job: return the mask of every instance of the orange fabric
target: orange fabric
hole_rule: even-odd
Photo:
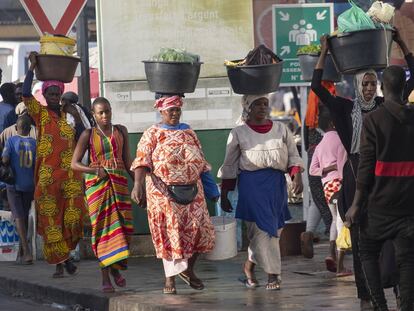
[[[305,122],[306,126],[313,129],[318,127],[318,118],[319,108],[318,110],[319,99],[315,93],[311,90],[308,96],[308,99],[306,117]],[[321,84],[324,87],[333,95],[335,96],[336,94],[336,89],[334,83],[330,81],[327,81],[323,80]]]
[[[37,230],[44,240],[44,256],[49,264],[58,264],[68,259],[70,251],[74,249],[82,235],[82,227],[85,211],[84,191],[81,173],[71,170],[71,162],[75,145],[75,131],[66,121],[66,115],[62,110],[60,116],[46,107],[40,105],[34,97],[23,98],[28,112],[35,122],[38,135],[35,174],[35,192],[34,196],[38,221]]]

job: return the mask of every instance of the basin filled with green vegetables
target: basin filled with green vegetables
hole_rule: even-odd
[[[150,91],[154,92],[174,94],[183,93],[190,93],[194,92],[200,72],[200,67],[202,63],[199,56],[185,51],[181,49],[166,48],[162,48],[159,53],[151,58],[151,60],[143,61],[145,67],[145,71]]]
[[[320,45],[311,44],[298,49],[297,55],[299,60],[300,65],[302,74],[302,79],[305,81],[312,81],[313,72],[319,57],[320,53]],[[323,76],[322,79],[331,81],[336,82],[341,81],[342,77],[335,67],[331,54],[328,53],[325,60]]]

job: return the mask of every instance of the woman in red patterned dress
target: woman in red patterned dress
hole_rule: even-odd
[[[149,225],[157,257],[162,259],[166,278],[163,293],[168,294],[176,294],[175,275],[177,275],[193,288],[200,290],[204,288],[203,282],[194,274],[194,267],[198,254],[211,251],[214,245],[214,228],[210,220],[204,195],[200,174],[210,170],[210,166],[206,161],[199,141],[194,131],[186,124],[180,123],[181,109],[183,103],[180,96],[161,97],[154,105],[161,112],[162,122],[152,126],[145,131],[138,145],[136,156],[131,168],[135,175],[135,183],[130,197],[142,207],[147,205]]]

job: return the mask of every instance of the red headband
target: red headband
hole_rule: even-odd
[[[60,90],[63,95],[64,89],[64,83],[60,81],[54,80],[47,80],[49,81],[44,81],[42,85],[42,94],[44,95],[47,89],[48,88],[52,86],[57,86]]]
[[[158,109],[159,111],[163,111],[173,107],[177,107],[181,108],[183,106],[183,102],[181,97],[177,95],[169,97],[163,97],[155,101],[154,108]]]

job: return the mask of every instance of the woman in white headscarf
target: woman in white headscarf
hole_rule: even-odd
[[[281,281],[281,261],[279,239],[285,220],[291,219],[287,204],[287,194],[285,173],[289,172],[293,179],[293,189],[295,193],[300,193],[302,189],[301,173],[304,168],[291,132],[283,123],[272,121],[268,118],[269,114],[269,101],[267,95],[244,95],[242,99],[243,112],[239,121],[239,125],[231,131],[228,138],[224,162],[218,173],[218,177],[222,179],[221,198],[221,206],[224,211],[229,212],[233,209],[227,197],[228,192],[234,189],[237,183],[239,197],[236,212],[236,217],[245,221],[249,240],[248,257],[243,267],[245,277],[242,281],[249,288],[258,287],[258,282],[254,273],[255,264],[261,266],[268,275],[267,290],[279,290]]]
[[[362,128],[362,123],[365,115],[374,110],[383,103],[384,98],[377,96],[377,85],[378,79],[375,70],[368,70],[362,71],[355,75],[354,80],[354,86],[356,95],[354,100],[332,95],[321,83],[326,55],[328,51],[327,40],[327,36],[321,37],[321,53],[313,74],[313,78],[311,86],[312,90],[329,110],[339,136],[348,154],[348,160],[343,169],[343,183],[340,196],[338,199],[338,208],[342,218],[345,222],[345,214],[351,205],[355,193],[356,175],[359,159],[360,136]],[[358,243],[359,239],[359,225],[354,223],[351,228],[352,248],[353,254],[355,279],[358,293],[358,297],[361,301],[361,310],[372,310],[370,302],[371,298],[367,288],[360,260]],[[405,56],[412,77],[407,82],[404,94],[405,100],[414,87],[414,57],[396,31],[394,40],[400,47]],[[392,286],[396,284],[396,280],[392,280],[387,286]]]

